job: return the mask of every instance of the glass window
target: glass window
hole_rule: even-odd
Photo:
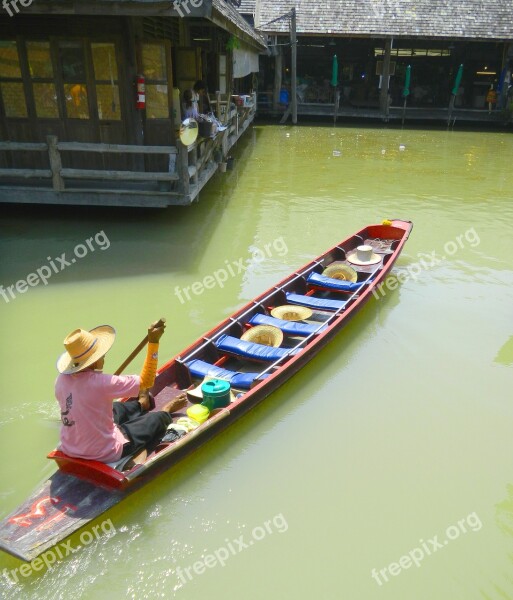
[[[6,117],[17,118],[22,118],[27,117],[27,109],[23,85],[23,83],[7,82],[2,82],[0,86],[1,88],[2,96]]]
[[[0,41],[0,80],[3,79],[0,85],[2,98],[6,117],[11,118],[26,118],[28,114],[23,84],[21,80],[21,71],[16,41]],[[10,79],[18,79],[18,81],[4,81]]]
[[[53,81],[53,69],[52,58],[50,48],[50,42],[44,41],[27,41],[26,43],[29,71],[32,80],[34,101],[36,114],[37,118],[59,118],[59,111],[58,102],[55,84]]]
[[[95,76],[95,80],[115,82],[118,78],[117,63],[116,59],[115,45],[110,43],[93,43],[91,46],[94,68]]]
[[[64,90],[66,106],[67,117],[70,118],[89,119],[89,111],[87,93],[87,87],[85,83],[66,83],[64,86]]]
[[[149,43],[142,46],[142,52],[143,70],[146,80],[146,117],[150,119],[169,119],[170,115],[169,108],[169,101],[167,73],[166,47],[164,43]]]
[[[165,44],[143,44],[142,51],[143,71],[146,78],[150,80],[162,80],[167,81],[166,59]]]
[[[53,69],[49,42],[26,42],[29,66],[30,76],[36,79],[53,79]]]
[[[118,71],[116,55],[116,48],[114,43],[92,43],[91,47],[96,85],[96,92],[98,116],[100,120],[121,120],[121,111],[118,81]]]
[[[62,76],[64,80],[64,94],[67,118],[87,119],[90,117],[89,110],[86,79],[87,80],[86,74],[85,55],[83,45],[79,42],[59,42],[59,53]]]
[[[21,72],[18,54],[17,45],[15,41],[0,41],[0,78],[21,78]]]
[[[34,83],[33,85],[36,114],[38,118],[59,118],[59,113],[56,90],[54,83]]]
[[[100,120],[120,120],[121,118],[119,94],[119,89],[117,85],[97,84],[96,87],[96,91],[98,107],[98,115]]]
[[[152,119],[169,119],[168,91],[168,86],[164,85],[146,84],[146,117]]]
[[[72,81],[77,82],[86,81],[86,71],[84,51],[82,44],[78,42],[59,42],[59,52],[63,77],[64,81],[68,82]]]

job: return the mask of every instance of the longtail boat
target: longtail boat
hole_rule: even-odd
[[[322,349],[371,297],[374,290],[383,283],[403,248],[413,226],[409,221],[387,220],[380,224],[367,226],[302,267],[241,308],[160,368],[152,392],[157,410],[185,390],[191,390],[209,376],[229,381],[233,395],[228,406],[212,410],[207,420],[174,442],[162,442],[149,453],[145,461],[124,471],[100,462],[69,457],[57,449],[47,456],[56,462],[58,469],[30,498],[0,523],[0,548],[23,560],[30,561],[91,521],[182,459],[186,455],[216,435],[279,387]],[[270,345],[248,339],[247,332],[257,328],[279,333],[279,344]],[[186,414],[184,409],[175,419]]]

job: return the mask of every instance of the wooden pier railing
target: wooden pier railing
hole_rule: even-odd
[[[46,142],[0,142],[0,155],[4,155],[3,166],[0,170],[0,201],[15,201],[30,202],[29,193],[39,194],[42,199],[38,202],[65,203],[74,203],[73,197],[95,194],[98,198],[93,203],[104,204],[98,199],[102,195],[110,200],[116,195],[115,205],[123,205],[122,195],[132,195],[128,205],[146,205],[143,196],[152,205],[189,204],[195,199],[204,185],[216,171],[221,157],[226,157],[231,148],[253,120],[257,103],[253,107],[232,109],[223,115],[227,128],[213,139],[199,139],[188,147],[177,141],[176,146],[152,146],[121,144],[89,143],[72,141],[61,141],[54,135],[46,135]],[[118,170],[107,168],[84,168],[71,168],[69,158],[82,153],[100,154],[106,157],[113,155],[138,155],[140,160],[135,169]],[[44,168],[19,168],[15,165],[27,164],[16,159],[17,153],[41,153],[47,157],[36,163]],[[167,157],[168,170],[146,170],[143,158],[153,156]],[[135,197],[138,193],[141,197],[140,204]],[[83,198],[79,203],[86,204],[88,200]],[[6,166],[13,163],[12,169]]]

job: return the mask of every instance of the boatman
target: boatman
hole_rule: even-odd
[[[137,454],[160,441],[172,419],[171,414],[187,405],[186,395],[182,394],[168,403],[159,411],[150,412],[151,402],[148,391],[154,384],[157,369],[159,341],[164,332],[165,325],[154,323],[148,329],[147,355],[140,375],[115,376],[102,373],[105,355],[115,340],[115,330],[107,325],[99,326],[89,331],[77,328],[64,339],[65,353],[60,356],[57,362],[58,376],[55,385],[55,394],[60,406],[62,423],[59,449],[69,456],[109,463]],[[112,402],[117,398],[136,397],[125,402]]]

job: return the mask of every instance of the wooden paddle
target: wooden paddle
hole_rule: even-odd
[[[115,372],[114,375],[120,375],[122,372],[133,360],[141,351],[146,345],[148,341],[148,334],[145,337],[132,352],[127,358],[120,366]],[[166,318],[161,318],[152,326],[157,328],[163,326],[166,322]]]

